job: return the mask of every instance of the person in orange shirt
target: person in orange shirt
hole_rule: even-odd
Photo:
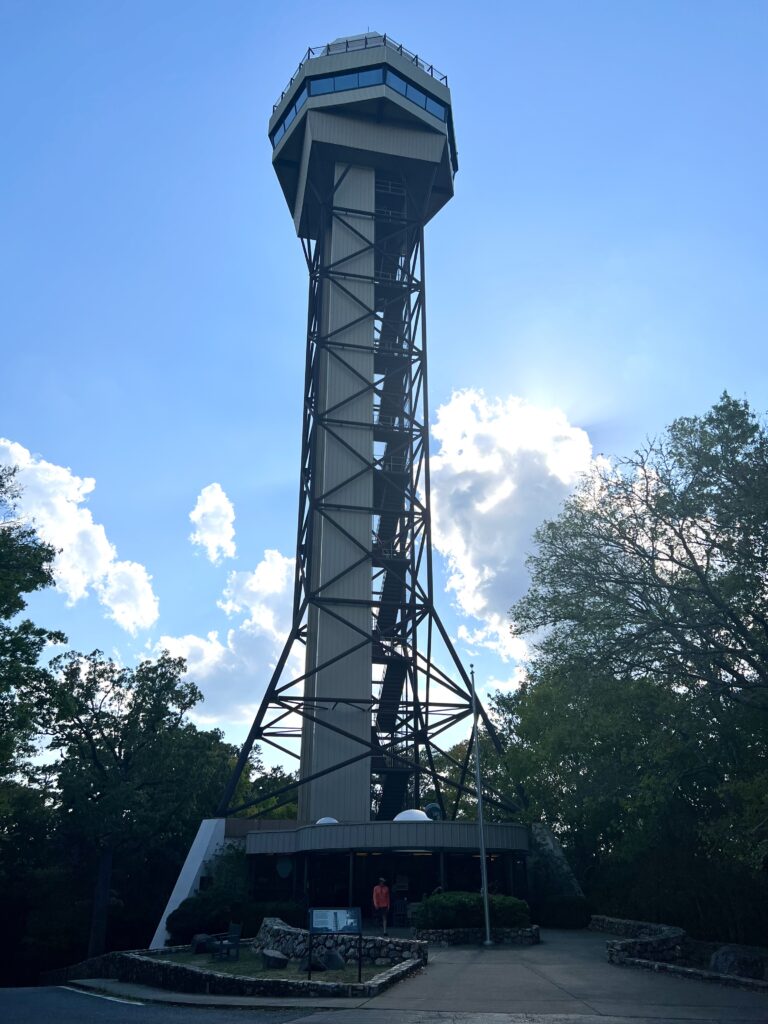
[[[390,891],[385,879],[386,878],[380,877],[377,885],[373,887],[372,899],[374,911],[374,916],[381,919],[383,930],[383,934],[387,936],[387,921],[390,904]]]

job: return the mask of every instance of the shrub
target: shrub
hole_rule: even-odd
[[[278,917],[287,924],[304,927],[307,913],[300,904],[288,901],[257,903],[243,900],[240,890],[214,886],[208,890],[186,899],[167,918],[167,928],[171,935],[171,944],[184,944],[190,942],[195,933],[214,933],[226,931],[231,920],[243,923],[243,936],[253,936],[258,932],[264,917]]]
[[[591,914],[590,906],[586,898],[582,896],[561,894],[547,897],[542,902],[540,912],[540,924],[546,927],[583,929],[588,926]]]
[[[415,921],[418,928],[428,929],[484,927],[484,913],[482,896],[478,893],[466,892],[447,892],[432,895],[423,900],[416,912]],[[527,927],[530,922],[529,908],[525,902],[513,897],[490,895],[489,900],[490,919],[492,927]]]

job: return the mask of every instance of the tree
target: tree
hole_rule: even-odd
[[[55,549],[41,541],[30,524],[25,522],[19,512],[19,491],[14,467],[0,466],[0,819],[4,814],[9,794],[17,790],[5,782],[20,770],[26,757],[31,753],[33,729],[29,706],[23,695],[26,686],[36,679],[41,680],[45,673],[37,663],[46,644],[64,642],[66,638],[59,632],[39,628],[27,619],[18,620],[18,616],[26,607],[25,595],[52,585]]]
[[[768,884],[760,876],[759,825],[765,813],[764,795],[768,777],[768,732],[765,717],[719,693],[670,687],[654,679],[602,677],[587,664],[573,661],[534,667],[526,683],[514,694],[497,694],[492,708],[500,731],[507,739],[500,771],[525,787],[530,818],[545,820],[558,835],[583,886],[602,912],[679,924],[704,937],[760,942],[762,925],[761,898],[768,896]]]
[[[164,653],[155,661],[143,661],[134,669],[118,665],[97,651],[85,656],[70,651],[54,659],[45,683],[31,689],[38,727],[50,737],[49,748],[59,755],[54,767],[62,841],[89,863],[95,855],[96,882],[94,890],[89,956],[103,951],[113,871],[141,865],[149,849],[161,849],[181,837],[188,843],[201,818],[210,812],[227,775],[234,750],[221,742],[220,732],[200,733],[184,716],[202,697],[195,684],[184,680],[185,662]]]
[[[747,404],[724,395],[704,416],[677,419],[662,436],[615,465],[600,464],[566,503],[559,517],[537,530],[529,591],[511,610],[513,634],[530,636],[533,654],[525,685],[515,695],[498,695],[494,710],[506,741],[503,772],[524,787],[531,816],[545,818],[561,839],[583,884],[605,912],[676,922],[703,937],[760,940],[760,905],[768,896],[768,881],[759,869],[768,851],[765,797],[768,775],[768,434]]]
[[[532,582],[528,593],[511,609],[514,635],[535,635],[537,656],[556,665],[576,657],[609,676],[653,679],[699,691],[704,688],[755,707],[768,708],[768,434],[746,403],[725,395],[705,416],[677,419],[663,435],[615,466],[599,465],[583,483],[555,521],[545,523],[535,534],[537,550],[529,561]]]

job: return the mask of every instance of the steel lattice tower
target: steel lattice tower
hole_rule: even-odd
[[[425,783],[431,787],[445,817],[454,816],[461,791],[466,790],[467,761],[456,765],[458,782],[436,772],[435,754],[450,758],[440,745],[441,734],[472,714],[471,682],[434,607],[429,494],[427,362],[424,226],[452,196],[457,162],[449,91],[445,77],[384,35],[351,37],[308,52],[274,110],[269,127],[274,166],[303,246],[309,274],[309,289],[299,505],[292,626],[218,812],[222,816],[242,810],[229,804],[254,742],[265,742],[299,759],[299,823],[310,823],[327,814],[345,822],[392,818],[405,806],[418,806]],[[295,644],[304,646],[303,671],[295,675],[288,670]],[[494,741],[493,728],[482,708],[481,716]]]

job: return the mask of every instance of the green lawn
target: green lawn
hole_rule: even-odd
[[[169,953],[157,958],[172,963],[251,978],[289,980],[307,980],[306,972],[298,972],[296,962],[291,963],[284,969],[274,969],[264,970],[261,965],[261,953],[257,954],[246,948],[241,948],[239,961],[231,960],[212,960],[209,953],[195,954],[188,952]],[[312,972],[312,981],[322,981],[350,983],[356,983],[358,979],[357,964],[341,970],[317,972]],[[362,981],[366,981],[389,968],[364,965],[362,969]]]

